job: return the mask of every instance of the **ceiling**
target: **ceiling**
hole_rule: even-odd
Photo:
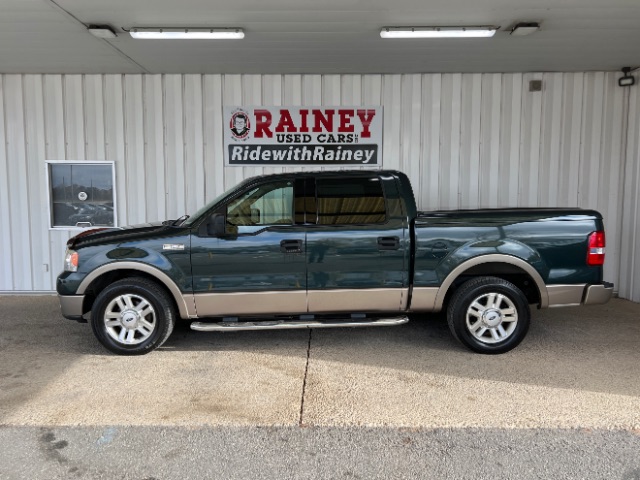
[[[0,73],[402,73],[425,72],[503,72],[619,70],[622,66],[640,66],[640,0],[234,0],[0,0]],[[493,25],[502,27],[492,39],[470,39],[382,40],[378,33],[383,26],[433,26],[438,25]],[[212,41],[196,40],[134,40],[123,29],[137,27],[242,27],[246,35],[243,40]],[[89,24],[109,24],[118,32],[118,38],[105,41],[94,37],[85,30]],[[515,37],[507,33],[515,23],[524,21],[541,22],[541,30],[529,36]]]

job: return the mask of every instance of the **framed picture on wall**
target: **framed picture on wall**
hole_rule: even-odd
[[[46,161],[48,188],[50,229],[68,229],[117,226],[117,217],[115,191],[115,174],[114,161]]]

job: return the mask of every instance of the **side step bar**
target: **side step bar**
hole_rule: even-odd
[[[409,322],[408,316],[400,316],[398,317],[356,320],[352,319],[338,320],[334,319],[330,320],[296,321],[266,321],[244,322],[220,322],[216,323],[196,322],[191,323],[191,329],[198,331],[236,331],[259,330],[298,329],[350,327],[391,326],[399,325]]]

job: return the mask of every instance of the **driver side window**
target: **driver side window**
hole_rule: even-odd
[[[273,183],[261,185],[245,193],[231,202],[227,207],[227,230],[230,234],[235,231],[239,233],[249,233],[255,229],[245,227],[262,227],[268,225],[288,225],[293,224],[293,183],[289,181],[282,181]]]

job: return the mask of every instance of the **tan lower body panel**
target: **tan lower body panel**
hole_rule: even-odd
[[[402,311],[406,309],[407,293],[407,288],[381,288],[379,289],[346,289],[324,290],[313,290],[308,292],[308,312],[313,313],[365,312],[381,312]]]
[[[278,291],[196,294],[194,296],[198,317],[232,315],[265,315],[295,313],[306,313],[307,309],[306,299],[307,295],[306,291]]]
[[[414,287],[412,292],[411,307],[411,311],[420,312],[430,312],[434,311],[436,298],[440,287]]]
[[[347,289],[308,291],[279,291],[257,292],[215,293],[197,294],[193,296],[195,303],[198,317],[215,316],[294,314],[305,313],[380,312],[405,311],[407,304],[407,289],[399,288],[392,289]]]
[[[546,286],[548,294],[549,304],[550,308],[556,307],[573,306],[581,305],[586,284],[579,284],[577,285],[548,285]]]

